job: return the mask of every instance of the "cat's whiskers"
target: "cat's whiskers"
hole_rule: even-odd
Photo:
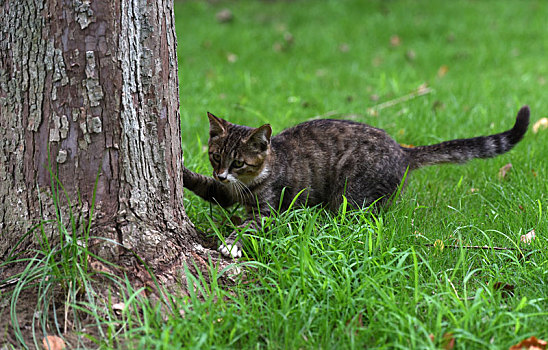
[[[244,201],[246,193],[245,194],[244,189],[240,180],[239,180],[235,177],[229,174],[227,177],[229,187],[233,195],[241,201]]]
[[[244,199],[244,194],[240,184],[239,181],[235,180],[237,181],[233,182],[233,187],[236,191],[236,195],[242,202]]]
[[[236,197],[240,199],[241,202],[245,202],[249,197],[253,197],[253,193],[252,192],[245,183],[235,177],[231,175],[230,174],[227,178],[229,181],[230,187],[232,192]]]
[[[241,181],[237,179],[237,181],[242,191],[242,200],[245,200],[245,197],[243,196],[248,196],[253,197],[253,193],[246,184]]]

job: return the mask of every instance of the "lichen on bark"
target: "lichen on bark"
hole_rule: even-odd
[[[172,5],[171,1],[117,0],[111,2],[43,0],[6,0],[0,6],[0,144],[2,165],[0,172],[0,226],[2,230],[22,232],[42,218],[55,218],[56,213],[80,212],[85,216],[90,212],[92,196],[97,194],[92,228],[94,233],[119,243],[137,253],[151,264],[174,261],[181,253],[181,248],[196,237],[182,206],[182,154],[180,141],[176,44]],[[66,200],[60,200],[56,209],[48,188],[51,182],[48,166],[62,183],[72,203],[82,203],[81,208],[69,208]],[[120,250],[107,246],[99,248],[104,256],[116,257]],[[11,243],[0,236],[0,257]],[[38,189],[44,197],[37,201]]]

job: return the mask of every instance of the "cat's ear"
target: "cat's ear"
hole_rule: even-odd
[[[251,147],[256,148],[262,151],[266,150],[269,143],[270,143],[272,132],[271,126],[268,124],[267,124],[255,129],[246,139],[244,142],[250,145]]]
[[[210,126],[210,138],[212,138],[226,134],[227,130],[227,122],[224,120],[215,116],[209,112],[207,112],[208,117]]]

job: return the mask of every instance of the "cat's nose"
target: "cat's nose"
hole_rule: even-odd
[[[222,182],[226,182],[227,180],[228,175],[228,171],[224,170],[226,171],[221,172],[217,172],[216,175],[217,179]]]

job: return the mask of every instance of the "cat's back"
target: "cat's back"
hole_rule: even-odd
[[[307,121],[290,128],[284,130],[280,133],[272,138],[272,145],[275,150],[281,150],[293,153],[312,152],[339,152],[359,147],[370,145],[376,145],[377,149],[386,147],[391,148],[399,148],[398,144],[383,130],[371,126],[363,123],[347,120],[325,119]]]
[[[299,190],[307,188],[307,192],[303,197],[307,199],[309,204],[314,205],[321,203],[327,204],[334,209],[338,208],[342,195],[347,189],[352,189],[348,194],[355,203],[361,204],[366,202],[366,198],[378,198],[384,195],[384,191],[393,184],[398,184],[407,163],[404,153],[399,145],[384,131],[366,124],[347,120],[324,119],[308,121],[283,131],[272,138],[271,143],[276,158],[271,167],[274,183],[289,190],[289,198],[293,198]]]

